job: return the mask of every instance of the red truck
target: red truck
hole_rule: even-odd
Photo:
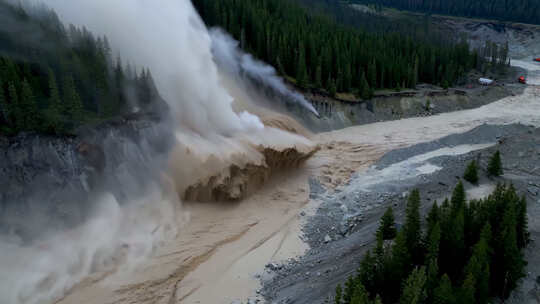
[[[540,62],[540,56],[539,58],[535,58],[534,61],[539,62]]]

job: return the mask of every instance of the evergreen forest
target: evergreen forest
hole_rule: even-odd
[[[489,303],[494,298],[506,299],[524,275],[525,262],[522,251],[529,241],[526,200],[518,196],[514,187],[499,184],[491,195],[481,200],[466,200],[463,184],[459,181],[450,199],[445,200],[440,206],[435,203],[422,222],[420,212],[420,193],[415,189],[409,196],[405,212],[405,222],[397,233],[392,210],[388,210],[383,217],[378,230],[376,247],[364,256],[356,275],[349,277],[343,286],[338,285],[334,299],[335,304],[399,303],[403,304],[422,303],[455,304]]]
[[[46,9],[39,9],[39,13],[28,11],[19,6],[0,0],[0,135],[14,135],[22,131],[36,131],[41,133],[62,134],[71,133],[79,126],[132,112],[136,108],[145,109],[160,98],[155,87],[149,70],[145,69],[138,71],[129,65],[124,65],[119,57],[113,58],[107,37],[95,37],[86,29],[73,26],[65,27],[54,12]]]
[[[535,24],[540,24],[540,2],[536,0],[519,0],[515,1],[495,0],[473,1],[451,0],[442,1],[437,0],[355,0],[351,2],[368,4],[372,4],[378,7],[384,6],[407,10],[433,14],[441,14],[459,16],[501,20],[502,21],[510,21]]]
[[[193,0],[194,4],[208,26],[218,26],[223,28],[234,36],[240,43],[241,48],[276,67],[279,73],[302,89],[311,89],[324,90],[332,95],[336,92],[354,93],[361,98],[370,98],[375,90],[386,88],[398,89],[415,87],[420,82],[438,84],[447,87],[455,83],[470,70],[478,66],[482,57],[475,51],[471,51],[464,38],[458,40],[429,34],[429,29],[419,25],[407,30],[399,30],[387,25],[391,23],[363,13],[358,18],[367,18],[362,22],[352,22],[353,18],[344,18],[350,22],[338,22],[340,16],[330,12],[326,14],[320,9],[311,9],[294,0]],[[325,8],[325,2],[314,1],[319,8]],[[361,24],[371,24],[366,30]],[[407,28],[399,22],[400,28]]]

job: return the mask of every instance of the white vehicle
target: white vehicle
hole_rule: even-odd
[[[486,78],[479,78],[479,83],[483,85],[489,85],[493,84],[494,80],[493,80]]]

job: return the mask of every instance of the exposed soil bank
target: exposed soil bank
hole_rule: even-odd
[[[478,75],[472,75],[466,86],[446,90],[428,85],[419,85],[417,90],[406,90],[399,92],[381,92],[372,99],[365,101],[349,101],[339,100],[320,94],[314,93],[306,94],[322,117],[318,118],[308,115],[300,118],[312,129],[318,131],[328,131],[352,126],[405,118],[429,116],[449,112],[475,108],[482,106],[509,96],[520,95],[526,87],[516,83],[519,76],[526,74],[522,68],[512,68],[504,78],[498,79],[498,85],[488,87],[477,84]]]

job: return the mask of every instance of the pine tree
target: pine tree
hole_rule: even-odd
[[[24,126],[24,119],[18,96],[17,90],[15,85],[12,81],[8,85],[8,94],[10,101],[10,113],[11,117],[14,122],[15,130],[18,131],[23,130]]]
[[[399,288],[402,281],[412,268],[412,263],[410,251],[408,250],[406,233],[405,233],[404,229],[399,231],[397,235],[393,246],[392,247],[392,265],[391,267],[392,271],[392,275],[389,277],[392,281],[392,291],[397,289],[398,293],[394,296],[399,297]]]
[[[414,269],[405,282],[403,292],[399,304],[418,304],[423,303],[427,296],[425,289],[426,279],[427,281],[425,267],[424,267]]]
[[[321,88],[322,86],[322,69],[321,65],[318,65],[316,69],[315,84],[315,85],[317,88]]]
[[[366,79],[365,73],[362,72],[359,85],[359,96],[364,100],[370,99],[371,95],[370,88],[367,80]]]
[[[459,211],[463,209],[466,199],[466,197],[464,187],[461,181],[460,180],[454,189],[453,192],[451,199],[452,215],[456,215]]]
[[[342,289],[340,284],[339,284],[336,286],[334,302],[336,304],[341,304],[342,302]]]
[[[523,248],[529,243],[530,239],[530,234],[528,230],[527,207],[527,202],[525,196],[523,196],[519,201],[517,208],[517,226],[516,231],[518,248]]]
[[[46,126],[56,133],[61,133],[63,129],[62,122],[62,115],[65,111],[61,99],[60,94],[55,76],[53,70],[49,68],[48,74],[49,78],[49,83],[48,81],[49,89],[49,100],[48,107]]]
[[[3,123],[9,124],[9,105],[5,96],[4,91],[4,87],[2,82],[0,78],[0,122],[5,122]]]
[[[422,258],[421,245],[422,235],[421,235],[420,208],[420,194],[418,189],[414,189],[411,193],[408,198],[408,200],[405,213],[406,215],[405,223],[403,227],[403,231],[405,235],[405,240],[408,252],[410,253],[412,258],[415,263],[420,263]]]
[[[20,102],[21,106],[21,109],[23,113],[22,120],[24,124],[21,129],[28,130],[36,130],[39,124],[38,115],[38,111],[36,101],[30,85],[25,78],[22,83],[21,96]]]
[[[439,282],[439,272],[438,263],[436,259],[432,259],[428,261],[427,275],[426,282],[426,288],[425,286],[427,296],[426,301],[426,303],[433,303],[434,291],[438,286]]]
[[[467,304],[474,304],[476,303],[475,298],[475,281],[474,276],[470,273],[469,273],[464,281],[460,291],[460,303]]]
[[[371,302],[369,298],[369,296],[364,286],[360,283],[357,284],[350,302],[352,304],[371,304]]]
[[[440,226],[437,222],[431,231],[428,237],[427,249],[427,253],[426,260],[431,261],[429,260],[434,260],[438,258],[439,252],[441,233]]]
[[[358,279],[367,289],[371,291],[375,290],[377,284],[376,280],[377,264],[376,258],[372,256],[369,250],[365,255],[360,264],[360,268],[358,270]]]
[[[412,85],[411,87],[414,88],[416,88],[417,82],[418,84],[419,74],[419,58],[416,54],[415,59],[415,63],[413,68]]]
[[[452,287],[452,284],[449,277],[445,274],[441,278],[439,286],[435,289],[433,303],[436,304],[452,304],[456,303],[455,300]]]
[[[501,234],[503,250],[502,254],[503,268],[502,277],[499,278],[502,288],[500,291],[502,297],[507,298],[510,294],[510,293],[517,285],[518,280],[522,278],[524,275],[523,269],[525,264],[522,254],[518,248],[516,232],[516,228],[517,224],[515,210],[513,204],[510,204],[504,215]]]
[[[302,43],[301,43],[299,51],[297,66],[296,80],[299,87],[305,89],[308,87],[308,76],[306,64],[305,51]]]
[[[377,86],[377,67],[375,59],[368,65],[368,77],[367,75],[369,87],[374,88]]]
[[[329,82],[329,93],[331,97],[336,97],[337,93],[337,88],[334,80],[332,79],[330,79]]]
[[[500,151],[496,151],[492,156],[489,161],[487,170],[489,175],[492,176],[500,176],[503,174],[503,170],[501,160]]]
[[[390,240],[395,238],[397,232],[396,230],[396,226],[394,217],[393,210],[390,206],[386,211],[382,217],[380,221],[379,230],[382,235],[383,240]]]
[[[464,174],[463,178],[467,181],[473,184],[477,184],[478,182],[478,177],[476,161],[474,160],[472,160],[467,167]]]
[[[428,239],[430,235],[435,226],[435,225],[439,224],[440,218],[440,212],[439,207],[437,201],[435,201],[427,216],[426,221],[427,227],[426,232],[426,236]]]
[[[64,96],[64,102],[66,103],[67,111],[67,117],[77,124],[81,123],[83,119],[83,108],[82,104],[81,99],[77,90],[72,76],[68,75],[64,80],[64,86],[63,90]]]
[[[354,293],[357,283],[357,281],[352,277],[354,276],[350,275],[345,283],[345,288],[343,293],[342,291],[342,302],[349,303],[350,303]]]

